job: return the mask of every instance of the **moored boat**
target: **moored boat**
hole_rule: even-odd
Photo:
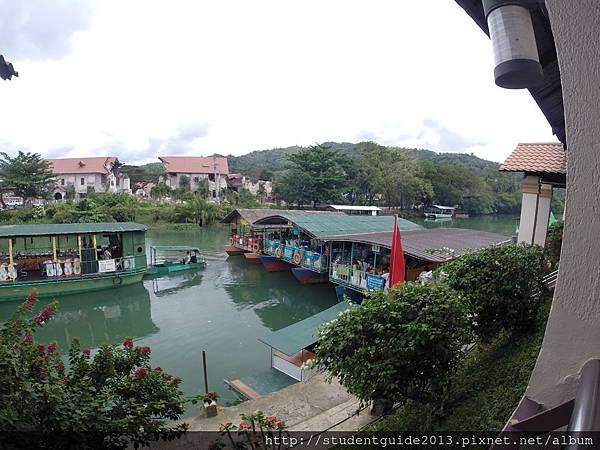
[[[244,250],[241,249],[233,245],[225,245],[224,247],[224,251],[230,256],[235,256],[244,254]]]
[[[146,226],[135,223],[77,223],[65,224],[14,225],[0,227],[0,301],[25,298],[34,287],[40,297],[61,296],[124,286],[140,282],[147,269],[145,246],[145,236]]]
[[[282,271],[290,270],[294,266],[291,264],[281,260],[278,257],[269,255],[260,255],[261,262],[266,270],[271,272]]]
[[[424,211],[424,217],[431,219],[448,219],[453,217],[454,215],[455,208],[453,207],[438,205],[433,205]]]
[[[261,256],[259,253],[249,252],[248,253],[244,253],[244,256],[248,264],[255,265],[261,264]]]
[[[196,270],[205,266],[206,264],[205,258],[197,247],[179,246],[151,246],[150,251],[151,263],[147,271],[147,275],[163,274],[191,270]]]
[[[292,273],[301,283],[306,284],[315,284],[328,282],[328,273],[317,273],[312,270],[301,267],[292,267]]]

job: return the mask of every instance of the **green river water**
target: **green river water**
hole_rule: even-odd
[[[336,303],[335,290],[331,284],[303,285],[297,282],[290,272],[269,273],[260,265],[248,265],[243,257],[228,257],[222,250],[228,238],[228,227],[212,226],[192,231],[150,231],[147,235],[147,245],[194,245],[203,250],[207,260],[207,267],[197,272],[183,272],[144,281],[140,284],[117,289],[61,298],[57,316],[36,333],[36,340],[44,343],[56,341],[64,354],[74,336],[80,337],[82,347],[98,348],[103,343],[119,344],[128,336],[133,337],[136,345],[152,347],[152,364],[182,379],[182,389],[190,396],[203,390],[201,351],[207,350],[209,389],[218,391],[224,402],[235,399],[234,394],[226,389],[223,379],[231,380],[263,371],[269,367],[270,350],[258,338],[322,311]],[[444,225],[479,229],[512,235],[515,227],[515,217],[497,216],[445,221]],[[2,302],[0,306],[0,324],[11,316],[18,302]],[[196,414],[198,410],[190,406],[186,415]],[[415,220],[428,227],[439,224]],[[35,310],[42,308],[48,301],[40,301]]]

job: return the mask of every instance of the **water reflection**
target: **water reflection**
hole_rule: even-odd
[[[166,297],[201,284],[202,280],[202,272],[197,270],[193,270],[184,272],[151,278],[151,284],[153,292],[157,297]]]
[[[83,296],[70,296],[60,301],[58,310],[53,318],[36,333],[36,339],[42,342],[56,341],[63,351],[68,349],[73,338],[79,337],[82,347],[95,348],[105,343],[118,344],[122,342],[125,337],[142,338],[158,332],[159,328],[152,322],[150,297],[148,292],[140,283],[111,290],[90,293]],[[42,300],[37,307],[42,308],[51,300]],[[14,308],[16,304],[12,303],[10,307]],[[0,315],[4,316],[4,311],[0,311]],[[4,308],[10,305],[1,305]]]

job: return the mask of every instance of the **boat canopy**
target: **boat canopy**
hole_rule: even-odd
[[[173,245],[171,246],[153,246],[149,247],[153,250],[160,251],[193,251],[200,252],[200,250],[198,247],[184,246]]]
[[[148,227],[142,224],[130,222],[120,222],[118,223],[81,223],[59,224],[40,224],[10,225],[0,226],[0,238],[22,237],[43,236],[72,235],[81,234],[118,233],[128,232],[147,231]]]
[[[454,211],[456,208],[448,206],[445,206],[434,204],[433,207],[442,210],[447,210]]]
[[[355,205],[342,205],[332,204],[328,207],[334,210],[345,211],[361,211],[376,212],[380,212],[383,210],[377,206],[359,205],[361,206]]]
[[[357,306],[344,301],[335,305],[330,308],[308,318],[272,333],[258,340],[270,347],[287,355],[292,356],[301,350],[314,344],[318,341],[316,333],[320,326],[326,322],[332,321],[342,312],[353,307]]]
[[[373,233],[380,232],[393,232],[394,216],[349,215],[332,213],[332,215],[312,215],[300,214],[300,211],[291,211],[279,216],[293,223],[314,238],[322,240],[326,237],[341,236],[351,234]],[[404,231],[423,228],[420,225],[404,219],[398,218],[398,225],[400,230]],[[256,222],[259,224],[271,218],[266,218]]]

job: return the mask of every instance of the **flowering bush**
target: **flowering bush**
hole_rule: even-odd
[[[121,448],[131,443],[137,446],[158,439],[174,439],[185,431],[186,425],[169,425],[168,421],[180,419],[183,412],[184,397],[179,387],[180,380],[165,373],[159,368],[150,368],[150,349],[146,347],[135,347],[129,338],[120,346],[103,345],[92,355],[90,348],[81,349],[78,340],[74,340],[68,353],[68,365],[64,364],[55,342],[46,345],[35,342],[34,333],[51,319],[57,306],[57,302],[50,303],[31,319],[30,312],[36,304],[36,294],[33,290],[26,301],[19,306],[13,317],[0,328],[0,432],[16,432],[15,437],[23,448],[45,447],[50,448]]]
[[[212,402],[216,402],[219,397],[219,395],[215,392],[209,392],[206,394],[200,394],[196,396],[191,398],[191,402],[194,404],[201,402],[211,404]]]
[[[250,448],[254,449],[263,448],[265,449],[270,448],[276,449],[281,448],[281,438],[284,431],[287,427],[284,421],[278,419],[272,415],[267,416],[261,411],[256,411],[255,413],[247,415],[242,413],[239,425],[235,425],[230,422],[221,425],[219,430],[222,436],[226,436],[233,449],[239,449]],[[212,446],[215,448],[223,448],[227,445],[221,439]],[[278,440],[274,439],[278,436]]]

